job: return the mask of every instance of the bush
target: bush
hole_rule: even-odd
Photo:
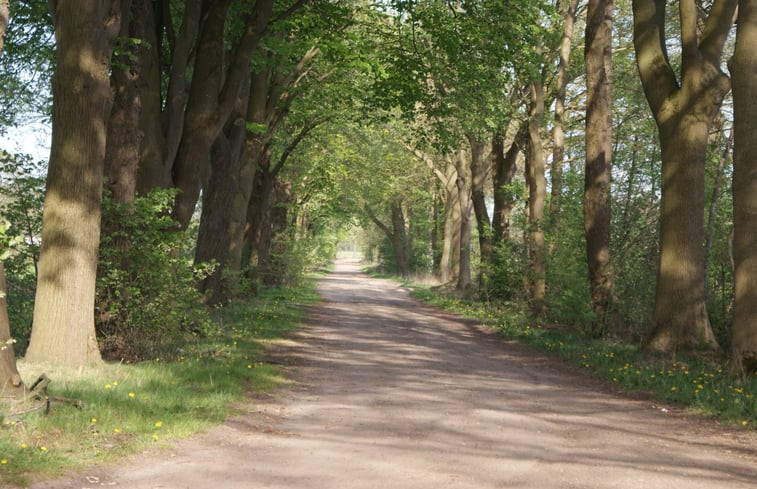
[[[195,285],[213,269],[193,267],[192,259],[181,254],[185,234],[171,218],[169,213],[175,194],[174,190],[157,190],[142,198],[137,198],[133,205],[115,204],[105,197],[103,209],[103,231],[101,240],[96,301],[96,325],[103,355],[107,358],[135,361],[152,357],[161,352],[165,356],[166,347],[188,334],[203,334],[210,324],[208,313]]]

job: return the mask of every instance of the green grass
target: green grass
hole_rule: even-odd
[[[553,328],[534,325],[517,304],[489,304],[450,297],[428,287],[414,287],[413,296],[446,310],[479,320],[509,338],[515,339],[534,348],[562,358],[589,376],[601,379],[614,387],[630,392],[644,392],[660,401],[688,407],[694,411],[746,429],[757,429],[757,374],[745,379],[738,379],[729,375],[726,359],[709,354],[694,354],[677,358],[643,355],[637,347],[616,341],[592,340],[568,328]]]
[[[159,358],[133,365],[112,364],[84,373],[19,362],[19,369],[27,382],[43,371],[52,379],[49,388],[50,395],[80,400],[85,404],[81,410],[68,403],[55,403],[48,415],[38,412],[17,417],[5,416],[0,434],[0,487],[28,485],[30,474],[56,475],[64,471],[110,460],[201,431],[226,419],[250,393],[268,391],[287,382],[281,366],[266,364],[264,360],[266,346],[290,332],[299,324],[306,306],[318,300],[313,281],[300,288],[262,291],[259,298],[236,303],[215,312],[214,318],[219,330],[212,337],[193,341],[170,353],[169,358]],[[8,412],[0,405],[0,413]]]

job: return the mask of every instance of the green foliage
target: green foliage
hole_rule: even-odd
[[[493,300],[506,301],[524,300],[525,296],[523,275],[525,250],[522,244],[509,240],[494,247],[491,263],[486,269],[482,268],[479,273],[480,279],[479,291],[482,298],[488,302]]]
[[[112,203],[107,197],[104,204],[104,223],[100,249],[96,304],[96,325],[105,357],[138,360],[152,357],[189,334],[204,334],[208,326],[208,314],[195,285],[211,270],[194,267],[190,258],[180,254],[185,237],[169,214],[175,191],[157,190],[144,197],[137,198],[133,205]]]
[[[36,288],[44,192],[43,165],[26,155],[12,155],[0,152],[0,187],[2,191],[0,198],[0,218],[4,223],[0,253],[5,265],[8,294],[8,309],[12,335],[16,340],[15,351],[22,356],[25,351],[30,337],[33,311],[33,304]]]
[[[215,334],[207,339],[177,345],[173,360],[160,357],[134,365],[116,363],[83,373],[53,369],[46,372],[52,380],[49,389],[51,394],[80,400],[84,406],[81,410],[64,403],[55,403],[49,415],[38,412],[18,417],[6,416],[0,432],[0,459],[4,460],[0,474],[0,486],[6,487],[10,484],[26,485],[29,474],[50,475],[112,460],[117,457],[163,445],[205,429],[234,413],[233,402],[247,400],[247,395],[269,391],[288,382],[280,366],[265,363],[265,346],[297,328],[307,306],[319,300],[311,279],[298,288],[270,289],[263,291],[259,297],[236,302],[231,306],[215,311],[212,317]],[[35,373],[38,367],[19,361],[19,367],[25,379]],[[0,405],[0,413],[7,414],[4,406]]]

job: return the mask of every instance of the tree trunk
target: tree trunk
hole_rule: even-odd
[[[409,276],[409,271],[408,241],[409,237],[407,231],[407,223],[403,209],[403,205],[402,201],[394,201],[391,206],[391,218],[393,230],[391,239],[394,253],[397,272],[400,276]]]
[[[704,171],[707,142],[712,122],[729,88],[729,81],[719,68],[725,42],[732,23],[737,0],[725,0],[714,3],[702,30],[695,0],[679,0],[681,28],[682,79],[679,83],[669,61],[665,47],[665,2],[660,0],[633,0],[634,42],[642,85],[659,130],[662,155],[662,190],[659,263],[652,331],[644,347],[649,350],[671,352],[679,349],[716,348],[717,344],[711,328],[706,310],[703,255]]]
[[[16,365],[16,359],[10,329],[10,325],[7,308],[7,290],[5,278],[4,265],[0,259],[0,399],[9,397],[14,399],[18,399],[22,397],[24,393],[24,386]]]
[[[544,209],[546,197],[545,158],[540,132],[545,106],[543,85],[541,81],[533,81],[530,86],[531,100],[529,112],[528,132],[529,136],[527,151],[527,179],[529,192],[528,203],[528,240],[530,271],[528,271],[530,286],[531,311],[534,316],[541,317],[546,313],[546,245],[543,224]]]
[[[286,232],[289,226],[289,207],[292,201],[291,182],[277,181],[274,186],[273,201],[268,213],[269,226],[264,230],[265,236],[261,238],[261,248],[258,253],[259,258],[258,269],[262,285],[269,287],[281,287],[285,281],[286,266],[284,254],[287,246],[287,239]]]
[[[107,124],[112,106],[109,72],[114,43],[120,27],[119,2],[81,2],[70,0],[58,0],[53,11],[57,47],[57,63],[52,85],[54,101],[52,119],[53,133],[44,207],[38,280],[31,337],[26,356],[30,362],[48,362],[76,368],[102,363],[95,335],[94,318],[95,290]]]
[[[270,20],[273,0],[261,0],[255,3],[243,36],[234,48],[232,60],[224,64],[226,19],[230,0],[220,0],[213,2],[208,2],[197,48],[192,84],[185,114],[184,128],[172,171],[174,185],[179,191],[174,206],[174,215],[183,229],[187,227],[194,211],[202,183],[209,169],[211,148],[233,109],[245,80],[249,75],[249,68],[252,55]]]
[[[732,346],[732,372],[746,375],[757,372],[757,235],[755,231],[757,227],[757,142],[755,135],[757,128],[757,98],[754,91],[757,86],[757,59],[754,55],[754,48],[757,44],[757,4],[752,1],[740,0],[739,5],[739,15],[735,51],[730,66],[733,82],[734,114],[734,160],[733,183],[734,229],[733,251],[735,270],[735,291]]]
[[[483,141],[472,135],[468,135],[467,138],[469,142],[471,150],[471,197],[477,225],[481,262],[481,266],[485,269],[491,262],[493,251],[493,235],[491,222],[486,205],[486,198],[484,189],[484,185],[491,169],[490,161],[484,157],[484,153],[486,145]]]
[[[450,178],[444,182],[445,191],[444,212],[444,225],[442,249],[442,254],[439,267],[439,279],[441,283],[445,284],[457,278],[459,266],[459,251],[461,218],[459,200],[459,195],[456,183],[457,177],[456,169],[450,164],[448,169],[451,173]]]
[[[137,45],[127,47],[125,52],[118,56],[112,69],[111,84],[114,94],[113,108],[111,112],[106,143],[105,166],[105,173],[112,200],[117,203],[133,204],[135,196],[140,155],[140,146],[143,135],[140,126],[141,106],[141,72],[146,54],[143,47]],[[121,0],[121,9],[124,14],[119,38],[145,39],[145,23],[150,5],[144,0]]]
[[[492,224],[493,230],[493,240],[495,245],[501,244],[509,239],[509,231],[512,209],[515,202],[514,196],[508,188],[511,183],[517,169],[517,159],[519,154],[524,147],[527,134],[525,123],[519,130],[515,138],[506,152],[504,150],[504,140],[500,135],[496,135],[493,140],[493,154],[495,159],[493,184],[494,188],[494,203]]]
[[[571,42],[573,34],[579,0],[569,0],[564,16],[563,32],[560,50],[560,58],[556,80],[553,137],[553,155],[551,169],[551,198],[549,208],[553,226],[559,227],[559,215],[562,190],[562,178],[565,153],[565,138],[563,126],[563,119],[565,108],[565,100],[568,81],[568,73],[569,61],[572,48]]]
[[[456,289],[465,292],[469,291],[472,287],[471,252],[472,221],[473,205],[469,188],[465,177],[468,173],[466,167],[466,157],[463,151],[459,151],[456,160],[457,177],[456,184],[459,198],[458,201],[460,209],[460,229],[459,252],[459,271],[457,279]]]
[[[209,305],[215,305],[223,301],[222,278],[226,268],[230,242],[229,229],[233,200],[237,189],[238,179],[229,177],[239,173],[245,130],[244,118],[234,117],[227,130],[221,133],[213,146],[211,156],[211,173],[203,193],[202,212],[195,253],[195,264],[214,262],[216,267],[199,285],[199,290],[205,294]]]
[[[594,336],[602,336],[606,321],[613,308],[613,280],[610,263],[610,231],[611,215],[610,188],[612,153],[612,104],[611,89],[612,12],[613,0],[589,0],[586,27],[585,63],[587,78],[587,98],[585,139],[586,153],[584,196],[583,203],[587,262],[593,310],[596,316],[592,332]]]

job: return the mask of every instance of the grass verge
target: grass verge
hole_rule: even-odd
[[[405,284],[411,287],[414,297],[448,311],[479,320],[508,338],[515,339],[534,348],[560,357],[588,375],[605,381],[615,387],[628,392],[646,392],[661,401],[688,407],[698,412],[746,429],[757,429],[757,374],[743,379],[736,379],[729,375],[725,360],[709,353],[695,354],[680,358],[654,357],[642,354],[637,347],[620,342],[603,340],[592,340],[568,328],[553,328],[534,325],[517,306],[510,307],[506,304],[490,304],[448,296],[430,287]]]
[[[66,403],[54,403],[49,414],[38,412],[10,417],[0,404],[0,413],[5,413],[0,432],[0,487],[26,486],[32,475],[52,476],[66,471],[106,461],[198,432],[222,421],[234,413],[233,402],[245,399],[250,391],[261,392],[268,391],[287,382],[280,366],[265,364],[265,346],[296,328],[302,318],[306,306],[318,300],[314,280],[298,288],[265,290],[256,298],[235,303],[215,313],[217,332],[210,337],[187,343],[167,357],[133,365],[108,364],[98,369],[82,373],[42,365],[18,364],[24,379],[32,379],[43,370],[52,380],[49,389],[50,395],[80,400],[85,405],[80,409]]]

